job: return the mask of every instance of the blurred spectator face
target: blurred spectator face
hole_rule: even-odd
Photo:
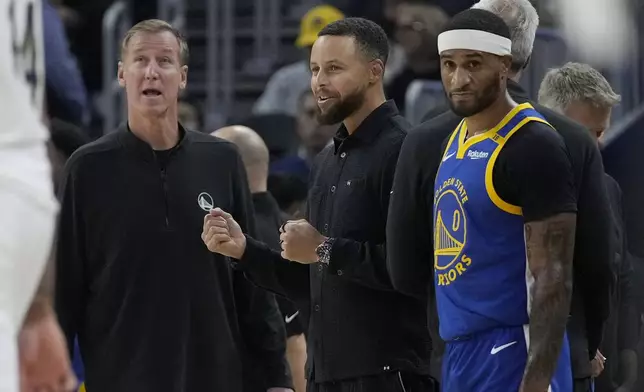
[[[591,132],[591,136],[598,142],[600,141],[604,133],[610,127],[610,119],[612,111],[612,107],[600,107],[589,102],[583,102],[575,101],[566,106],[564,114],[568,117],[585,126]]]
[[[126,90],[129,111],[133,110],[144,115],[157,116],[170,110],[176,110],[177,101],[180,90],[185,88],[187,77],[187,66],[182,64],[178,39],[169,31],[154,32],[138,32],[133,35],[124,50],[123,59],[119,64],[118,78],[119,82]]]
[[[319,111],[316,98],[310,91],[301,96],[301,100],[297,119],[298,133],[304,147],[310,150],[317,151],[321,151],[331,139],[337,130],[337,125],[323,125],[319,124],[316,118]]]
[[[192,130],[199,130],[199,121],[198,112],[196,108],[192,105],[188,103],[184,102],[179,102],[178,107],[178,118],[180,123],[186,128]]]
[[[403,2],[396,7],[395,20],[396,27],[395,32],[396,41],[400,44],[408,56],[415,56],[422,55],[423,57],[438,58],[437,41],[437,37],[448,18],[444,11],[438,7],[432,6],[413,4],[408,4]]]
[[[462,117],[469,117],[482,111],[491,105],[498,97],[501,91],[502,73],[507,74],[510,66],[510,58],[496,56],[491,54],[468,50],[455,49],[441,52],[441,72],[442,82],[452,111]]]
[[[359,109],[364,101],[366,91],[369,85],[369,65],[357,46],[353,37],[347,36],[334,36],[326,35],[318,38],[312,49],[310,64],[312,73],[311,82],[311,87],[317,102],[318,112],[317,117],[320,124],[329,125],[339,123]]]

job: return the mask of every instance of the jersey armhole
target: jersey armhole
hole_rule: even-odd
[[[500,209],[508,213],[521,216],[522,214],[522,208],[507,202],[498,195],[494,186],[493,178],[494,166],[502,149],[510,138],[523,126],[529,122],[534,121],[543,123],[552,128],[552,126],[545,120],[539,117],[527,117],[522,120],[504,137],[497,135],[493,138],[498,144],[498,145],[493,152],[486,167],[485,176],[485,184],[486,190],[491,201]]]

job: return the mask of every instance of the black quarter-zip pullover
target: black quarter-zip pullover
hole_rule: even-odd
[[[277,387],[291,385],[283,354],[284,328],[273,298],[247,281],[241,273],[233,270],[222,256],[209,252],[201,238],[204,215],[213,207],[229,210],[246,230],[254,231],[251,200],[241,159],[232,144],[210,136],[181,129],[182,138],[176,147],[167,151],[155,152],[123,125],[116,131],[78,150],[68,161],[61,187],[61,210],[57,256],[58,265],[56,307],[61,325],[71,347],[77,334],[85,368],[87,389],[93,392],[194,392],[209,391],[242,392],[244,375],[243,352],[250,352],[262,359],[272,371],[270,385]]]

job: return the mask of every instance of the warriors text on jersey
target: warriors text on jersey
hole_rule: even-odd
[[[435,278],[437,305],[441,336],[447,343],[443,366],[443,386],[447,391],[498,392],[518,389],[524,372],[529,346],[529,325],[532,277],[528,265],[524,235],[524,217],[520,205],[510,204],[498,195],[493,178],[495,162],[508,141],[514,134],[538,123],[549,124],[528,103],[514,108],[496,127],[468,138],[466,120],[462,121],[449,140],[435,181],[434,217]],[[565,339],[559,366],[552,380],[552,391],[567,391],[572,378],[567,340]]]

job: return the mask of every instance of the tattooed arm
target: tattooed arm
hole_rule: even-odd
[[[531,304],[529,328],[529,349],[527,361],[520,392],[543,392],[547,391],[560,354],[569,313],[572,288],[572,262],[576,221],[576,213],[562,213],[543,220],[525,223],[525,230],[528,265],[534,280],[531,290]]]

